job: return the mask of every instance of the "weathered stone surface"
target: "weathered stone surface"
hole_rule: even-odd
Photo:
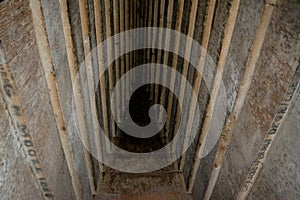
[[[61,19],[59,0],[49,1],[45,1],[43,0],[42,3],[45,20],[46,28],[53,61],[53,63],[56,75],[57,86],[60,97],[61,104],[63,112],[70,143],[73,151],[73,158],[75,163],[76,169],[75,169],[78,174],[81,183],[82,189],[83,198],[87,199],[91,198],[89,197],[90,189],[88,184],[88,178],[83,152],[81,141],[78,135],[78,128],[72,125],[74,115],[76,115],[76,112],[74,108],[73,87],[71,81],[69,65],[67,57],[65,41],[62,22]],[[79,24],[75,27],[78,28]]]
[[[28,1],[19,1],[8,1],[1,3],[1,27],[6,27],[1,29],[0,37],[2,41],[4,53],[13,76],[20,96],[26,117],[28,121],[28,126],[39,154],[43,168],[48,179],[51,188],[55,196],[61,199],[73,199],[74,195],[67,166],[64,157],[60,142],[54,117],[51,104],[50,103],[48,89],[35,41],[34,28],[32,22],[30,6]],[[18,181],[16,181],[14,186],[18,187]],[[7,29],[11,29],[8,33]],[[67,194],[65,191],[69,191]]]
[[[198,4],[196,19],[195,24],[194,39],[195,40],[201,45],[203,35],[203,31],[205,18],[207,14],[206,15],[207,7],[207,0],[202,0],[204,1],[199,1]]]
[[[205,157],[201,160],[201,163],[198,171],[196,180],[193,192],[192,194],[194,199],[203,199],[205,193],[209,180],[211,173],[213,169],[212,166],[213,166],[214,158],[218,145],[216,145],[212,151]]]
[[[224,1],[216,3],[216,11],[212,30],[211,35],[208,52],[211,57],[212,61],[215,61],[214,65],[206,63],[206,68],[204,74],[206,77],[206,82],[203,83],[199,99],[201,106],[201,113],[205,114],[206,110],[207,98],[207,88],[211,89],[214,79],[213,75],[218,61],[218,55],[220,51],[221,47],[221,43],[223,38],[224,30],[227,20],[228,12],[230,7],[230,3]],[[210,175],[213,158],[215,154],[215,151],[212,151],[206,158],[202,160],[198,175],[199,179],[197,177],[196,186],[194,192],[194,198],[202,198]],[[239,77],[242,72],[239,68],[243,69],[244,66],[241,66],[239,61],[232,62],[232,54],[236,51],[235,46],[230,49],[229,56],[230,61],[225,68],[225,73],[224,77],[225,81],[226,92],[232,90],[234,91],[238,85],[240,77]],[[193,162],[197,145],[193,144],[188,151],[186,165],[184,169],[184,173],[185,181],[188,182],[188,180]],[[239,18],[237,23],[242,24],[242,29],[246,27],[241,21],[246,20],[243,14],[246,9],[245,5],[241,12],[243,16]],[[238,29],[234,32],[239,35],[232,40],[240,43],[240,33]],[[218,118],[217,123],[222,123],[222,115],[216,117]],[[231,77],[226,77],[226,71],[229,75],[233,70]],[[235,82],[231,81],[233,76],[238,78],[235,78]],[[232,100],[227,100],[229,105]],[[214,129],[218,127],[215,123]],[[235,98],[234,94],[230,94],[234,96],[231,98]],[[196,35],[200,35],[197,32]],[[194,140],[198,142],[198,139]],[[219,125],[222,127],[222,124]],[[235,93],[236,96],[236,90]],[[202,122],[202,116],[201,119]],[[201,134],[201,128],[200,131]]]
[[[253,1],[241,0],[238,15],[231,43],[227,61],[226,64],[223,77],[223,81],[226,88],[227,102],[227,110],[232,113],[232,111],[241,80],[246,66],[256,30],[258,26],[263,9],[263,0],[257,0]]]
[[[196,20],[195,25],[195,29],[193,39],[199,43],[201,45],[203,26],[204,18],[206,10],[206,5],[207,1],[199,1],[198,4]],[[198,141],[199,139],[199,133],[198,133],[195,138],[192,144],[189,148],[186,153],[186,162],[183,171],[184,178],[187,184],[187,182],[190,174],[194,159]],[[199,100],[199,102],[201,102],[200,108],[201,112],[200,113],[201,117],[200,117],[199,121],[202,122],[203,116],[204,111],[205,113],[207,98],[204,98],[205,95],[200,95]],[[194,74],[195,70],[193,69],[194,67],[190,65],[189,70],[189,74],[188,79],[191,84],[193,84]],[[199,128],[200,131],[201,124],[201,122]],[[205,90],[204,93],[208,93]],[[188,102],[185,103],[189,103],[189,99],[188,98]],[[206,87],[206,85],[203,86]],[[185,121],[187,120],[186,118]]]
[[[227,21],[226,19],[227,19],[230,7],[231,1],[227,0],[223,0],[225,1],[217,1],[216,4],[216,8],[212,27],[210,39],[208,48],[208,52],[212,58],[215,63],[217,63],[221,49],[223,37],[224,35],[225,26]]]
[[[164,188],[154,191],[141,194],[109,194],[95,195],[93,196],[93,200],[141,200],[139,199],[146,200],[154,200],[152,199],[159,200],[182,200],[182,199],[186,200],[190,200],[193,199],[186,194],[182,192],[177,190],[177,188],[170,188],[166,187],[168,188]]]
[[[9,115],[6,109],[6,105],[3,99],[2,93],[0,91],[0,125],[1,129],[0,140],[0,198],[4,200],[14,199],[18,200],[25,199],[43,199],[42,194],[39,189],[36,181],[22,153],[19,142],[17,140],[16,135],[16,131],[12,126]]]
[[[299,41],[300,32],[299,19],[300,4],[298,0],[278,0],[271,21],[253,79],[243,110],[237,122],[231,142],[227,152],[219,178],[211,199],[234,199],[242,184],[256,155],[281,100],[298,65],[300,48]],[[69,173],[61,146],[49,97],[46,81],[36,45],[29,1],[14,0],[10,1],[1,1],[0,8],[0,36],[5,55],[16,83],[29,126],[51,188],[58,199],[75,199]],[[249,199],[300,199],[299,155],[298,138],[300,107],[299,96],[294,106],[271,149],[263,169],[250,194]],[[72,122],[72,87],[68,65],[65,43],[58,0],[49,1],[41,0],[56,77],[58,89],[71,146],[74,155],[75,169],[79,176],[84,194],[83,199],[91,198],[81,141],[77,133],[77,129]],[[41,194],[34,178],[21,153],[4,103],[0,93],[0,126],[3,133],[0,137],[0,199],[42,199]],[[258,26],[263,9],[264,1],[260,0],[249,1],[241,0],[241,3],[223,78],[227,94],[226,102],[228,115],[232,110],[250,52],[255,32]],[[115,193],[138,193],[149,192],[158,185],[165,187],[171,186],[178,187],[184,193],[184,186],[183,179],[187,185],[194,159],[199,135],[187,152],[186,163],[182,174],[172,175],[148,175],[117,173],[106,172],[99,192],[110,194]],[[217,63],[219,58],[231,1],[227,0],[217,1],[208,51],[213,60]],[[84,60],[83,42],[79,9],[79,1],[69,0],[68,7],[75,53],[77,60],[78,67]],[[208,156],[202,159],[193,194],[194,199],[201,199],[207,188],[217,145]],[[209,91],[212,87],[216,66],[212,65],[203,74],[208,76],[208,70],[212,71],[207,83],[202,83],[199,99],[201,112],[201,124],[205,115],[206,107],[209,100]],[[202,37],[204,14],[207,0],[199,1],[194,38],[199,41]],[[190,0],[185,2],[183,18],[182,32],[187,33],[191,4]],[[96,47],[94,18],[90,15],[89,22],[91,48]],[[84,88],[85,113],[88,113],[88,89]],[[175,1],[172,27],[175,28],[176,13],[179,1]],[[93,0],[88,0],[88,12],[93,15]],[[183,61],[180,57],[178,64],[178,71],[182,69]],[[192,83],[193,71],[189,71],[189,79]],[[97,66],[94,65],[95,72],[94,79],[98,75]],[[81,85],[86,79],[85,74],[81,80]],[[221,122],[214,122],[214,129]],[[101,1],[102,10],[104,11],[103,1]],[[94,164],[94,171],[99,168]],[[103,20],[106,15],[102,12]],[[105,20],[103,26],[105,34]],[[89,132],[93,131],[89,125]],[[87,123],[91,124],[90,117]],[[170,53],[169,60],[173,57]]]
[[[299,141],[300,117],[300,92],[298,89],[298,94],[292,105],[291,110],[281,128],[278,133],[278,136],[274,140],[271,147],[270,152],[267,157],[264,166],[251,191],[249,195],[248,199],[300,199],[300,155],[299,157],[300,147],[298,141]]]
[[[52,57],[54,70],[55,70],[57,85],[60,96],[64,117],[67,121],[72,115],[71,109],[72,99],[72,86],[70,76],[68,61],[66,52],[66,48],[64,36],[63,27],[61,19],[59,2],[58,0],[52,1],[48,1],[42,0],[42,6],[45,20],[46,30]]]
[[[279,6],[275,8],[272,20],[266,36],[266,39],[257,66],[245,105],[237,123],[232,140],[224,161],[222,170],[212,197],[212,199],[217,199],[221,198],[230,199],[235,198],[240,186],[243,182],[251,164],[253,162],[264,137],[279,104],[292,78],[292,75],[295,70],[295,66],[293,63],[295,59],[295,52],[299,52],[299,46],[294,36],[299,34],[299,29],[291,28],[295,26],[295,10],[290,2],[285,3],[281,2]],[[285,32],[277,31],[279,29],[287,29],[294,32],[287,37]],[[281,40],[289,40],[288,45],[278,45],[285,43]],[[268,198],[267,194],[262,193],[260,198]]]
[[[29,1],[24,2],[18,1],[5,1],[1,3],[0,7],[1,11],[1,15],[0,26],[1,24],[0,34],[3,47],[5,50],[4,54],[7,62],[9,62],[18,55],[19,51],[20,51],[25,47],[18,44],[30,44],[33,39],[30,34],[19,34],[25,32],[32,32],[32,26],[28,19],[31,14],[28,8]],[[12,10],[15,12],[11,15]]]
[[[76,56],[78,65],[84,61],[84,59],[83,42],[82,37],[81,23],[79,9],[79,1],[72,0],[68,0],[68,4],[69,16],[72,32],[72,36],[74,45],[74,49]]]
[[[164,188],[175,188],[182,193],[184,191],[184,187],[182,184],[181,173],[173,173],[161,171],[144,174],[135,174],[107,171],[103,178],[104,179],[100,182],[100,186],[98,192],[98,193],[105,194],[141,194],[149,192],[154,191],[160,190]]]

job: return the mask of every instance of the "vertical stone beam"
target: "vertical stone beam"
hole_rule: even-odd
[[[1,48],[0,49],[0,85],[1,93],[3,93],[4,99],[7,105],[8,112],[11,118],[12,124],[14,129],[16,133],[16,137],[25,158],[28,164],[42,194],[46,199],[55,199],[52,191],[49,186],[48,180],[44,173],[44,169],[43,168],[33,140],[31,132],[28,127],[28,122],[25,115],[20,98],[15,83],[8,66],[6,62]]]
[[[81,19],[82,33],[84,49],[85,59],[85,63],[84,63],[87,80],[88,91],[89,95],[88,99],[89,101],[89,105],[91,110],[93,129],[92,128],[95,141],[96,149],[98,158],[102,156],[101,142],[99,134],[100,130],[99,129],[99,124],[97,114],[96,101],[94,83],[94,79],[92,63],[92,59],[90,41],[88,21],[87,2],[86,0],[79,0],[80,16]],[[99,171],[102,172],[102,166],[100,162],[99,165]]]
[[[143,28],[144,26],[144,21],[146,13],[144,10],[144,6],[146,2],[145,0],[143,1],[138,0],[139,4],[138,11],[139,20],[138,18],[138,28]],[[139,51],[141,54],[139,56],[139,64],[142,64],[143,62],[143,50],[139,50]],[[139,42],[141,45],[144,40],[144,36],[139,36]]]
[[[215,106],[217,100],[220,87],[222,80],[224,69],[226,62],[229,50],[235,24],[238,12],[240,1],[241,0],[233,0],[232,3],[229,13],[229,17],[228,17],[225,29],[224,36],[222,43],[222,46],[217,66],[217,71],[215,76],[213,85],[210,96],[210,100],[207,107],[206,114],[202,130],[201,132],[200,141],[204,142],[200,144],[204,144],[206,140],[211,124],[212,119]],[[204,145],[202,145],[203,149]]]
[[[130,18],[131,22],[131,29],[135,29],[136,27],[136,19],[137,15],[136,14],[136,0],[131,0],[131,4],[130,6],[131,10],[131,14]],[[130,69],[133,69],[136,65],[136,51],[131,51],[131,62]],[[137,38],[136,32],[133,32],[131,35],[131,43],[132,47],[135,47]],[[134,83],[135,79],[135,71],[134,73],[133,71],[132,76],[128,76],[130,77],[130,91],[134,90],[133,89],[132,84]]]
[[[170,133],[172,107],[173,101],[173,93],[174,92],[170,92],[167,98],[168,99],[167,106],[167,111],[166,130],[166,136],[167,138]],[[178,7],[176,20],[175,31],[180,32],[181,32],[181,28],[183,15],[184,4],[184,0],[179,0],[178,3]],[[176,52],[179,50],[180,38],[179,39],[178,36],[174,38],[174,44],[173,51]],[[170,84],[170,91],[172,91],[174,89],[175,83],[175,75],[172,71],[171,75]],[[172,63],[171,67],[176,70],[178,57],[177,55],[173,55],[172,59]]]
[[[119,13],[120,13],[119,0],[113,0],[113,21],[114,21],[113,25],[114,31],[114,35],[119,34],[120,30]],[[122,102],[118,99],[120,99],[122,95],[121,94],[117,94],[116,97],[116,101],[115,108],[117,116],[116,115],[117,119],[115,119],[119,122],[121,122],[121,117],[120,113],[121,109],[121,104],[118,102]],[[116,79],[116,83],[120,78],[120,58],[117,58],[115,61],[115,67]],[[115,55],[119,55],[120,51],[120,38],[115,36],[114,45],[114,47]],[[121,92],[123,91],[118,91]]]
[[[171,29],[172,24],[173,10],[174,0],[169,0],[168,3],[167,16],[166,23],[166,27],[167,29]],[[169,31],[167,31],[165,35],[165,41],[164,46],[165,44],[165,49],[169,49],[170,45],[171,36]],[[161,95],[160,100],[160,104],[164,106],[165,104],[166,87],[162,87]],[[166,51],[164,53],[163,59],[163,63],[164,65],[168,65],[169,53],[170,52]],[[162,73],[162,79],[165,84],[167,80],[167,74],[165,70],[163,70]],[[159,120],[161,123],[162,121],[162,117],[163,111],[160,111]]]
[[[212,23],[215,11],[216,0],[209,0],[207,10],[206,12],[207,14],[204,24],[203,37],[202,36],[200,56],[197,66],[199,72],[200,73],[196,75],[193,86],[196,96],[199,96],[201,86],[202,76],[204,69],[206,56],[206,52],[208,47],[209,40],[212,26]],[[192,98],[192,102],[190,104],[189,114],[187,122],[186,133],[189,135],[192,129],[192,124],[194,120],[195,113],[196,107],[197,102],[194,102]],[[199,166],[195,166],[196,162],[198,159],[197,153],[196,157],[193,168],[192,167],[192,172],[191,176],[189,180],[189,184],[188,192],[191,193],[193,189],[195,183],[196,177],[198,170]],[[199,142],[201,144],[202,144],[200,140]],[[196,168],[197,170],[193,170]]]
[[[107,103],[106,86],[106,79],[105,74],[102,74],[105,70],[104,51],[103,46],[99,46],[103,41],[104,40],[103,31],[103,24],[101,4],[100,0],[94,0],[95,20],[96,35],[97,45],[97,55],[99,67],[99,74],[100,84],[99,82],[101,97],[102,114],[103,120],[104,132],[107,137],[109,137],[109,124]],[[108,144],[105,145],[108,146]]]
[[[127,32],[130,28],[130,7],[129,0],[124,0],[125,2],[125,29]],[[128,72],[130,69],[131,54],[129,53],[127,53],[125,57],[125,72]],[[125,82],[126,98],[126,102],[124,102],[125,106],[127,103],[128,100],[129,102],[129,79],[131,78],[126,78]],[[130,47],[131,44],[130,39],[130,35],[128,34],[126,34],[126,39],[125,37],[126,43],[126,47]],[[128,77],[130,77],[129,75]]]
[[[144,28],[148,27],[147,22],[148,21],[149,9],[148,10],[149,1],[147,0],[145,0],[143,4],[142,3],[143,7],[143,11],[142,12],[144,13],[143,17],[144,15],[143,22],[143,26],[142,24],[143,28]],[[145,49],[143,49],[142,52],[143,55],[142,60],[143,58],[142,62],[143,64],[147,62],[147,50]],[[146,38],[148,37],[147,30],[146,32],[145,30],[144,35],[141,41],[147,43],[145,42],[149,40]],[[143,74],[143,79],[145,80],[147,76],[147,69],[144,69]]]
[[[205,200],[210,198],[222,167],[222,163],[233,133],[237,119],[238,119],[243,107],[247,94],[249,90],[252,79],[256,66],[262,47],[267,30],[269,25],[273,10],[273,6],[266,4],[264,8],[264,11],[262,15],[261,20],[256,32],[252,46],[251,52],[249,56],[245,72],[243,76],[234,106],[233,111],[226,121],[226,122],[221,135],[221,140],[217,150],[217,154],[215,155],[214,166],[207,190],[205,194]]]
[[[66,129],[66,125],[64,117],[62,111],[61,103],[59,97],[53,64],[49,45],[48,41],[48,37],[45,31],[45,27],[44,18],[42,11],[41,4],[40,0],[31,0],[30,3],[33,18],[33,22],[35,33],[37,45],[42,65],[45,75],[49,91],[50,100],[54,114],[59,135],[61,143],[64,153],[70,175],[72,181],[72,185],[77,199],[82,199],[82,191],[78,175],[75,170],[74,163],[73,155],[68,136]]]
[[[120,0],[120,8],[119,6],[120,12],[120,32],[124,32],[125,30],[125,0]],[[123,54],[120,58],[121,65],[120,68],[120,76],[124,75],[126,70],[125,67],[125,57]],[[123,122],[123,114],[122,114],[125,110],[126,103],[126,99],[124,94],[122,94],[121,97],[122,98],[121,103],[122,101],[121,110],[121,119]],[[124,38],[120,38],[120,47],[122,52],[124,52],[125,48],[126,40],[125,36]],[[126,86],[126,81],[125,84],[123,82],[121,86],[122,92],[125,92]]]
[[[296,71],[294,79],[290,85],[288,91],[285,95],[283,100],[281,103],[277,112],[265,137],[262,145],[258,153],[257,157],[250,168],[249,172],[244,183],[241,188],[241,191],[238,193],[237,198],[238,200],[242,200],[246,199],[252,188],[263,167],[273,142],[275,138],[279,133],[281,126],[285,120],[291,108],[292,102],[294,102],[300,87],[300,68],[299,66],[297,71]]]
[[[112,25],[111,21],[112,19],[111,6],[111,2],[110,0],[106,0],[104,1],[105,11],[106,29],[106,39],[110,38],[112,35]],[[114,84],[114,73],[113,67],[112,69],[113,64],[110,64],[110,66],[108,66],[109,87],[109,97],[111,97],[111,94],[113,90]],[[113,44],[111,43],[107,43],[107,63],[112,63],[113,51]],[[110,134],[113,135],[115,134],[115,125],[114,120],[112,115],[111,113],[109,117],[110,119],[110,127],[111,129]],[[112,101],[114,102],[110,102],[110,105],[114,105],[115,102],[114,101],[113,99],[109,98],[110,101]],[[107,147],[107,150],[110,151],[110,149],[111,148]],[[113,112],[113,110],[110,111]]]
[[[147,25],[148,27],[152,27],[153,11],[153,2],[154,2],[153,0],[149,0],[148,22]],[[146,46],[151,46],[152,39],[152,35],[149,30],[148,32],[147,30],[148,36],[147,34],[147,39],[148,45]],[[147,49],[146,61],[147,63],[150,62],[151,58],[151,49]],[[146,73],[147,76],[151,76],[151,72],[149,67]],[[147,88],[150,93],[150,87],[147,87]]]
[[[129,2],[129,29],[133,29],[134,27],[134,0],[128,0]],[[129,52],[130,61],[129,62],[129,70],[131,70],[133,68],[134,64],[134,52],[130,51],[132,52]],[[134,34],[131,33],[130,36],[129,40],[130,44],[129,44],[131,49],[133,47],[135,38],[134,39]],[[128,88],[129,86],[129,91],[132,91],[132,82],[133,76],[131,74],[128,76],[129,80],[128,84],[129,82]],[[129,103],[130,98],[128,95],[128,101]]]
[[[164,14],[165,8],[165,0],[161,0],[160,4],[159,21],[159,27],[162,28],[164,27],[164,20],[165,12]],[[154,103],[158,103],[159,95],[159,85],[156,84],[155,86],[154,97]],[[163,36],[163,31],[159,31],[158,36],[158,45],[160,45],[162,44]],[[162,55],[162,50],[160,50],[158,49],[157,59],[157,63],[161,63]],[[160,78],[160,73],[161,75],[160,69],[156,69],[155,78],[156,82],[158,82]]]
[[[158,13],[159,2],[158,0],[154,0],[154,4],[153,19],[153,27],[157,27],[158,25],[158,19],[159,11]],[[152,46],[158,45],[157,44],[157,38],[156,36],[157,34],[154,29],[152,33]],[[154,100],[154,84],[151,84],[150,87],[150,99],[153,100]],[[151,61],[152,63],[156,63],[155,56],[155,49],[151,49]],[[150,80],[154,80],[155,78],[155,73],[154,68],[152,68],[150,76]]]
[[[133,0],[133,27],[135,30],[138,26],[138,16],[139,18],[138,13],[138,0]],[[138,64],[138,50],[135,50],[133,53],[133,66],[132,66],[133,68],[137,66]],[[131,42],[133,42],[133,46],[136,47],[138,46],[138,42],[139,34],[138,36],[136,32],[134,32],[134,40]],[[136,79],[136,74],[134,71],[133,76],[132,82],[134,83]]]
[[[198,4],[198,0],[193,0],[192,3],[189,20],[189,24],[187,36],[193,39],[195,27],[195,23],[197,12]],[[184,79],[181,79],[181,82],[179,86],[179,102],[183,102],[185,95],[185,83]],[[185,58],[190,58],[192,46],[192,41],[194,40],[187,40],[185,46]],[[177,108],[176,111],[175,119],[175,123],[174,134],[178,131],[180,123],[180,111],[183,110]],[[184,60],[184,63],[181,75],[187,78],[188,75],[189,63],[188,61]],[[183,148],[188,149],[184,147],[187,146],[190,137],[189,133],[186,133],[186,135],[184,139]],[[182,156],[180,164],[180,170],[182,170],[185,162],[186,155],[185,152]],[[174,141],[173,145],[176,145],[176,141]]]
[[[67,55],[68,59],[70,73],[71,77],[71,81],[73,86],[73,96],[78,118],[79,131],[83,144],[83,149],[87,170],[91,192],[95,191],[92,163],[91,156],[89,152],[86,147],[89,147],[89,143],[88,136],[87,126],[84,113],[83,102],[82,98],[80,84],[78,79],[77,81],[77,68],[76,57],[74,53],[73,40],[72,42],[71,28],[69,20],[68,5],[67,0],[60,0],[59,3],[60,3],[61,15],[63,25],[63,29],[65,38]]]

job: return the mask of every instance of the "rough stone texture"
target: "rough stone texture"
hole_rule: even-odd
[[[266,36],[267,40],[266,40],[270,53],[277,57],[283,62],[290,66],[294,69],[298,66],[300,45],[299,41],[300,37],[300,24],[298,23],[300,18],[299,13],[300,6],[299,1],[295,0],[286,1],[282,0],[277,0],[278,4],[275,8],[272,21],[271,22],[269,30]]]
[[[224,30],[228,13],[230,6],[229,1],[217,1],[214,19],[212,26],[211,34],[208,49],[209,62],[206,62],[203,77],[204,75],[206,81],[202,81],[199,99],[202,114],[205,118],[206,108],[210,98],[209,93],[212,87],[218,59],[221,48],[221,43],[223,38]],[[207,186],[208,182],[210,176],[212,163],[216,152],[217,144],[212,151],[203,159],[201,160],[201,164],[197,174],[197,178],[195,184],[193,195],[194,199],[199,199],[203,198],[204,193]],[[188,152],[187,161],[187,165],[184,170],[185,178],[186,182],[188,181],[187,177],[190,175],[191,171],[192,162],[194,158],[196,147],[195,142],[191,147]],[[201,124],[199,134],[201,134],[201,128]],[[201,117],[202,124],[204,119]]]
[[[207,186],[209,181],[210,175],[212,171],[213,167],[212,169],[215,154],[216,154],[217,149],[218,145],[216,145],[212,151],[205,157],[201,160],[201,163],[198,171],[196,180],[194,188],[192,195],[195,200],[199,199],[203,199]]]
[[[207,50],[210,55],[215,63],[217,63],[221,49],[221,46],[224,34],[224,29],[227,21],[225,20],[227,19],[229,10],[231,5],[229,0],[226,0],[222,1],[217,1],[216,4],[216,8],[210,37],[209,45]]]
[[[299,141],[300,117],[300,90],[298,90],[297,98],[295,98],[290,111],[286,119],[278,133],[278,136],[274,140],[271,147],[270,152],[266,159],[264,166],[253,187],[247,199],[299,199],[300,197],[300,155],[299,157],[300,147],[298,141]]]
[[[62,23],[61,19],[59,1],[57,0],[52,1],[42,0],[42,5],[44,14],[46,29],[47,34],[52,56],[54,71],[55,69],[57,85],[59,93],[65,120],[68,121],[72,115],[71,109],[72,99],[72,86],[70,76],[68,61],[66,52],[66,48],[63,29],[62,28]]]
[[[43,199],[42,193],[41,193],[30,169],[26,162],[21,150],[20,146],[16,138],[16,131],[12,128],[12,124],[10,122],[10,118],[6,109],[6,105],[3,99],[2,93],[0,91],[0,125],[1,129],[0,140],[0,197],[2,200],[17,199],[15,200],[28,199]]]
[[[296,28],[297,22],[295,7],[300,6],[294,2],[284,2],[282,1],[279,6],[275,8],[270,26],[267,33],[265,42],[262,51],[245,104],[236,126],[233,137],[224,161],[222,170],[212,197],[212,199],[218,199],[222,198],[229,199],[235,198],[240,186],[244,180],[249,168],[254,160],[266,132],[269,126],[279,104],[288,86],[296,67],[295,62],[296,59],[295,52],[299,52],[299,44],[294,36],[299,35],[299,29]],[[264,194],[261,194],[260,198],[264,198]]]
[[[243,110],[236,125],[233,137],[224,161],[220,176],[213,194],[212,199],[234,199],[244,180],[261,144],[267,130],[298,63],[300,49],[299,42],[299,1],[295,0],[287,1],[279,0],[274,12],[262,51]],[[35,143],[51,187],[57,199],[74,199],[69,174],[61,147],[49,98],[47,86],[36,45],[29,4],[28,0],[9,0],[0,3],[1,22],[0,37],[3,48],[18,89]],[[249,199],[299,199],[299,193],[299,146],[296,142],[298,130],[300,107],[299,102],[294,107],[280,133],[274,142],[263,170],[255,184]],[[4,133],[0,135],[0,199],[41,199],[39,190],[13,136],[14,132],[11,127],[8,116],[1,97],[0,98],[0,126]],[[264,1],[260,0],[250,1],[242,0],[223,78],[227,94],[226,106],[229,114],[232,110],[241,79],[243,75],[250,51],[254,36],[262,11]],[[46,18],[45,22],[51,50],[63,112],[67,123],[71,122],[71,84],[66,53],[58,0],[52,1],[42,0],[43,11]],[[135,183],[129,187],[135,191],[152,188],[156,184],[166,185],[173,182],[172,176],[146,177],[118,173],[113,175],[107,173],[103,179],[107,186],[102,190],[108,193],[126,192],[127,184]],[[222,41],[231,0],[221,0],[216,3],[216,8],[208,51],[213,60],[217,63],[222,45]],[[81,143],[73,123],[67,126],[75,162],[75,167],[78,173],[83,187],[84,199],[90,198],[86,169]],[[84,59],[81,26],[78,1],[70,0],[68,2],[73,41],[78,64],[82,63]],[[212,152],[203,160],[199,170],[193,195],[196,200],[203,197],[211,173],[213,160],[217,145]],[[199,96],[202,115],[201,122],[209,99],[208,92],[212,85],[213,77],[209,77],[209,83],[202,83],[201,92]],[[195,39],[201,39],[205,7],[205,1],[201,1],[198,6],[201,13],[197,15]],[[197,144],[193,143],[192,147],[188,150],[187,161],[183,174],[187,183]],[[192,2],[188,0],[185,6],[182,32],[187,33],[189,11]],[[89,17],[92,47],[96,46],[93,17]],[[92,0],[89,0],[89,13],[93,14]],[[172,25],[174,29],[176,16],[174,11]],[[208,69],[215,73],[215,65]],[[175,11],[177,7],[177,0],[174,4]],[[177,183],[183,180],[176,178]]]
[[[191,8],[192,2],[191,0],[186,0],[188,1],[184,1],[183,16],[182,20],[181,33],[187,34],[188,32],[189,23],[190,15]]]
[[[198,4],[196,19],[195,24],[194,39],[195,40],[201,45],[203,33],[204,23],[206,15],[207,5],[208,0],[201,0],[203,1],[199,1]]]
[[[170,188],[176,189],[176,191],[186,195],[185,193],[184,186],[182,183],[182,177],[181,173],[177,172],[163,171],[161,170],[154,172],[139,174],[123,173],[115,170],[109,169],[111,170],[107,170],[100,183],[100,187],[99,187],[97,192],[100,194],[145,194]]]
[[[78,127],[74,127],[72,124],[74,115],[76,112],[74,108],[74,102],[73,98],[72,93],[73,86],[71,82],[69,66],[66,50],[64,35],[61,18],[59,1],[57,0],[50,1],[42,0],[42,5],[45,19],[46,29],[47,33],[52,56],[54,68],[55,69],[57,85],[58,90],[65,121],[69,138],[74,154],[73,158],[75,163],[76,169],[75,169],[78,174],[81,183],[83,198],[86,199],[90,198],[89,194],[90,190],[88,183],[88,179],[81,141],[78,135]],[[81,26],[77,25],[77,27]]]
[[[195,29],[193,39],[199,43],[201,46],[201,43],[203,27],[204,18],[206,10],[206,2],[208,1],[199,1],[198,4],[196,19],[195,25]],[[199,131],[195,138],[188,150],[187,149],[186,156],[186,162],[183,171],[183,175],[187,186],[188,178],[189,178],[194,159],[196,150],[198,145],[197,145],[199,138]],[[200,130],[202,124],[203,116],[204,118],[203,113],[205,113],[207,101],[207,96],[205,99],[204,96],[206,95],[199,95],[199,102],[201,102],[200,107],[200,115],[201,115],[199,120],[200,122],[199,129]],[[194,70],[192,65],[189,65],[189,74],[188,79],[191,85],[193,84],[194,74],[195,70]],[[203,92],[207,93],[207,90]],[[189,12],[187,17],[188,18],[189,16]]]
[[[224,72],[223,81],[226,91],[227,98],[226,103],[226,111],[231,112],[233,107],[236,96],[238,91],[239,85],[245,69],[256,28],[258,25],[262,10],[263,1],[258,0],[254,2],[244,1],[242,0],[241,2],[235,27],[229,52],[227,61]],[[209,177],[210,177],[213,158],[215,154],[213,150],[203,161],[201,165],[198,173],[198,177],[195,188],[194,193],[194,198],[203,198],[204,193],[207,186]],[[222,32],[224,31],[226,20],[224,20],[228,18],[221,18],[215,17],[215,21],[213,27],[210,43],[211,48],[213,48],[211,55],[214,59],[215,56],[216,58],[215,51],[220,51],[218,45],[220,45]],[[216,16],[221,15],[217,12],[221,12],[217,5]],[[222,26],[217,26],[219,19]],[[219,35],[219,40],[214,39],[218,35]],[[220,178],[222,181],[223,174],[221,174]],[[226,168],[226,164],[228,163],[224,163],[224,168]],[[233,137],[233,141],[235,141],[235,137]],[[217,34],[217,29],[219,34]]]
[[[77,60],[78,73],[76,77],[80,84],[81,88],[80,90],[83,103],[83,107],[85,116],[85,122],[89,140],[89,149],[94,152],[95,146],[93,134],[94,133],[93,122],[91,112],[89,93],[88,80],[86,69],[86,62],[89,62],[86,59],[84,46],[83,42],[85,40],[91,44],[90,37],[87,39],[84,39],[82,33],[83,33],[82,28],[81,16],[80,12],[79,1],[69,0],[68,3],[68,8],[69,17],[72,33],[73,46],[75,51],[75,56]],[[91,32],[89,25],[89,17],[87,20],[89,31],[90,34]],[[89,15],[88,5],[86,5],[87,15]]]
[[[184,199],[186,200],[193,199],[185,194],[180,193],[176,188],[164,188],[162,189],[157,191],[144,193],[145,194],[122,194],[94,195],[93,199],[96,200],[141,200],[139,199],[148,200],[154,200],[152,199],[159,200],[180,200]]]
[[[73,199],[74,195],[67,166],[65,161],[58,134],[52,109],[49,98],[48,90],[43,70],[41,64],[38,51],[36,45],[34,32],[29,4],[29,1],[19,1],[5,1],[0,4],[1,20],[1,30],[0,35],[4,52],[17,87],[28,122],[28,127],[32,134],[43,167],[51,188],[55,196],[61,199]],[[14,183],[18,188],[18,180]],[[69,191],[67,194],[65,191]]]
[[[230,113],[232,111],[238,90],[240,82],[242,78],[246,66],[256,30],[259,23],[263,8],[264,1],[260,0],[250,1],[245,0],[241,0],[237,19],[231,43],[227,61],[225,67],[223,78],[223,82],[226,88],[227,102],[227,109]]]
[[[89,18],[90,39],[91,47],[91,51],[93,51],[92,58],[94,74],[94,80],[98,80],[99,78],[99,72],[98,65],[97,52],[95,48],[97,48],[96,34],[95,21],[94,4],[93,0],[88,0]],[[95,85],[95,89],[99,86],[99,85],[100,84],[95,82],[94,87]]]
[[[77,62],[79,64],[83,62],[84,60],[83,44],[82,35],[80,16],[79,9],[79,1],[73,0],[68,0],[68,4],[69,16],[72,32],[72,36],[74,45],[74,49],[76,54]]]

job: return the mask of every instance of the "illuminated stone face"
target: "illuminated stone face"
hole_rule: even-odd
[[[300,119],[299,102],[299,15],[300,5],[297,0],[281,1],[197,0],[62,0],[56,1],[34,0],[0,0],[0,199],[189,199],[299,199],[299,124]],[[110,38],[114,38],[100,48],[95,49]],[[202,48],[197,49],[198,43]]]

